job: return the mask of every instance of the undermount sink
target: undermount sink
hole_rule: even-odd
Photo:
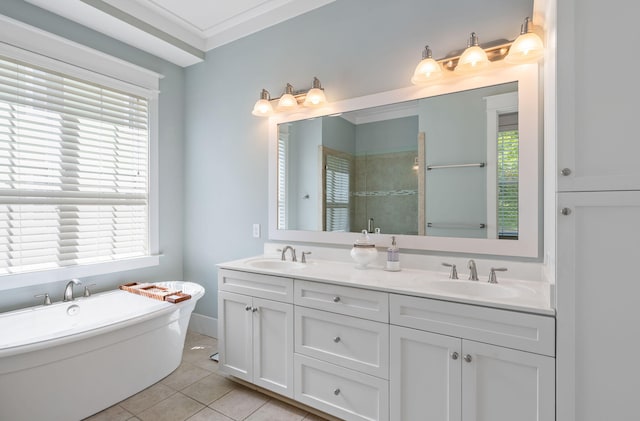
[[[246,262],[247,265],[258,269],[277,270],[281,270],[300,269],[306,266],[304,263],[289,261],[285,261],[277,259],[268,259],[259,259],[251,260]]]
[[[492,284],[480,281],[442,280],[444,281],[435,281],[429,282],[429,286],[436,292],[440,292],[455,295],[460,295],[472,297],[489,298],[509,298],[519,296],[526,292],[513,287],[500,284]]]

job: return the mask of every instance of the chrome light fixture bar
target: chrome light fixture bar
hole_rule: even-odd
[[[437,71],[438,67],[444,70],[459,73],[470,73],[487,67],[492,62],[503,60],[508,63],[515,64],[530,63],[535,62],[544,55],[544,47],[542,41],[538,35],[531,30],[531,20],[527,17],[521,28],[520,35],[513,41],[494,41],[481,46],[476,33],[472,32],[465,50],[459,55],[450,56],[437,60],[433,60],[430,48],[426,47],[423,53],[423,59],[417,66],[411,79],[412,83],[417,85],[430,83],[449,73]]]
[[[262,89],[259,100],[256,103],[252,112],[253,116],[268,117],[272,115],[276,112],[283,112],[295,110],[302,106],[307,107],[319,107],[325,105],[327,102],[324,91],[318,78],[314,77],[311,88],[308,90],[295,91],[292,85],[288,82],[285,88],[285,92],[280,97],[272,98],[266,89]],[[278,101],[274,111],[272,103]]]

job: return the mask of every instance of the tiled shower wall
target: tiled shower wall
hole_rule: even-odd
[[[351,230],[357,232],[368,228],[369,217],[374,219],[374,227],[379,228],[382,233],[405,234],[418,234],[418,176],[417,171],[413,169],[414,161],[418,154],[418,151],[404,152],[359,156],[355,160],[355,186],[353,194],[354,209]]]

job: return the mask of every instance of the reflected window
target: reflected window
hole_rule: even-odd
[[[332,150],[328,148],[323,148],[323,165],[325,173],[324,178],[324,212],[325,216],[323,229],[326,231],[341,231],[346,232],[350,231],[350,205],[351,189],[353,173],[353,158],[348,154]]]
[[[518,239],[518,205],[519,153],[518,118],[518,112],[499,115],[498,120],[497,153],[497,178],[498,186],[497,197],[498,205],[497,210],[498,238],[503,239]]]

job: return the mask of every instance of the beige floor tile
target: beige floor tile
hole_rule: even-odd
[[[250,415],[245,421],[302,421],[307,414],[307,412],[282,402],[275,400],[271,400]]]
[[[304,421],[325,421],[328,419],[309,413],[304,419]]]
[[[237,387],[237,384],[223,377],[213,373],[199,381],[182,390],[182,393],[206,405],[208,405],[226,394]]]
[[[176,390],[162,383],[157,383],[152,386],[144,390],[120,403],[121,406],[133,414],[138,414],[174,394]]]
[[[235,420],[242,420],[266,403],[269,398],[259,393],[243,387],[233,390],[221,398],[209,405],[209,407]]]
[[[175,371],[161,381],[164,384],[176,390],[181,390],[211,374],[211,371],[203,369],[187,362],[183,362]]]
[[[180,421],[185,420],[200,411],[205,406],[198,402],[180,393],[175,393],[175,394],[139,414],[138,417],[143,421]]]
[[[187,421],[234,421],[230,418],[229,418],[222,414],[207,407],[188,419]]]
[[[124,421],[128,420],[133,417],[134,414],[131,413],[119,405],[115,405],[96,414],[90,417],[85,419],[85,421]]]

